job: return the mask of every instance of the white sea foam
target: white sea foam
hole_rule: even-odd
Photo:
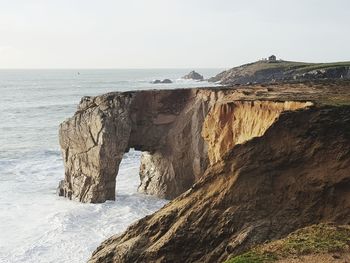
[[[62,177],[63,171],[61,158],[55,151],[37,156],[35,162],[32,158],[22,159],[17,163],[13,163],[5,169],[1,170],[0,199],[1,210],[0,219],[0,231],[1,235],[0,244],[0,262],[83,262],[87,260],[93,250],[106,238],[123,230],[131,223],[139,218],[160,208],[166,201],[136,193],[138,182],[138,166],[139,154],[132,152],[122,162],[117,180],[117,202],[110,201],[103,204],[83,204],[58,197],[55,193],[57,183]]]
[[[0,104],[0,250],[0,262],[24,262],[28,263],[35,262],[83,262],[88,259],[95,248],[105,239],[126,229],[129,224],[142,217],[153,212],[163,206],[167,202],[154,197],[138,194],[136,190],[139,183],[138,172],[140,153],[132,151],[126,155],[122,162],[117,180],[117,200],[99,204],[83,204],[65,199],[56,195],[56,187],[64,175],[63,164],[59,150],[57,133],[59,123],[73,114],[81,97],[85,95],[96,95],[104,92],[154,88],[169,88],[199,86],[207,86],[209,83],[178,80],[165,86],[155,86],[141,80],[170,78],[174,79],[185,74],[188,70],[162,70],[158,71],[146,70],[113,70],[79,70],[81,74],[77,75],[75,71],[64,70],[58,71],[49,70],[39,71],[0,71],[0,93],[2,100]]]

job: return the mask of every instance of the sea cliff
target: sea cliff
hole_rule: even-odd
[[[140,171],[141,184],[138,191],[174,200],[157,212],[140,220],[131,226],[122,234],[108,239],[94,252],[90,262],[222,262],[264,242],[281,238],[300,228],[320,223],[349,224],[350,201],[350,83],[346,81],[271,84],[176,90],[157,90],[106,94],[101,96],[83,98],[75,115],[60,125],[60,141],[65,164],[65,178],[59,185],[59,194],[83,202],[102,202],[115,199],[115,180],[122,155],[132,147],[143,152]]]

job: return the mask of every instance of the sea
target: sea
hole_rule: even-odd
[[[61,122],[73,115],[82,96],[93,96],[114,91],[185,88],[216,85],[212,83],[180,79],[191,69],[110,69],[106,70],[82,69],[57,70],[53,69],[37,70],[0,70],[0,262],[22,262],[29,263],[48,262],[63,263],[86,262],[99,244],[110,236],[120,233],[137,220],[159,209],[169,201],[138,193],[137,188],[140,182],[138,172],[141,153],[133,150],[124,155],[117,178],[116,200],[98,204],[85,204],[59,197],[56,193],[58,182],[64,178],[64,169],[58,141],[58,127]],[[216,75],[222,69],[197,69],[206,78]],[[151,80],[170,78],[173,84],[150,84]]]

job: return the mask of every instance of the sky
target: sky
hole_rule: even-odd
[[[319,62],[350,61],[350,0],[175,0],[0,0],[0,68],[226,68],[254,61],[273,54],[282,59],[296,61]]]

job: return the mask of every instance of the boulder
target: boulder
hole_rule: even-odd
[[[195,71],[191,71],[191,72],[184,76],[183,78],[186,79],[198,80],[202,80],[204,79],[203,76]]]
[[[164,81],[163,79],[161,83],[164,84],[169,84],[173,82],[169,79],[164,79]]]
[[[157,79],[150,82],[153,84],[169,84],[173,82],[169,79],[165,79],[161,80]]]

